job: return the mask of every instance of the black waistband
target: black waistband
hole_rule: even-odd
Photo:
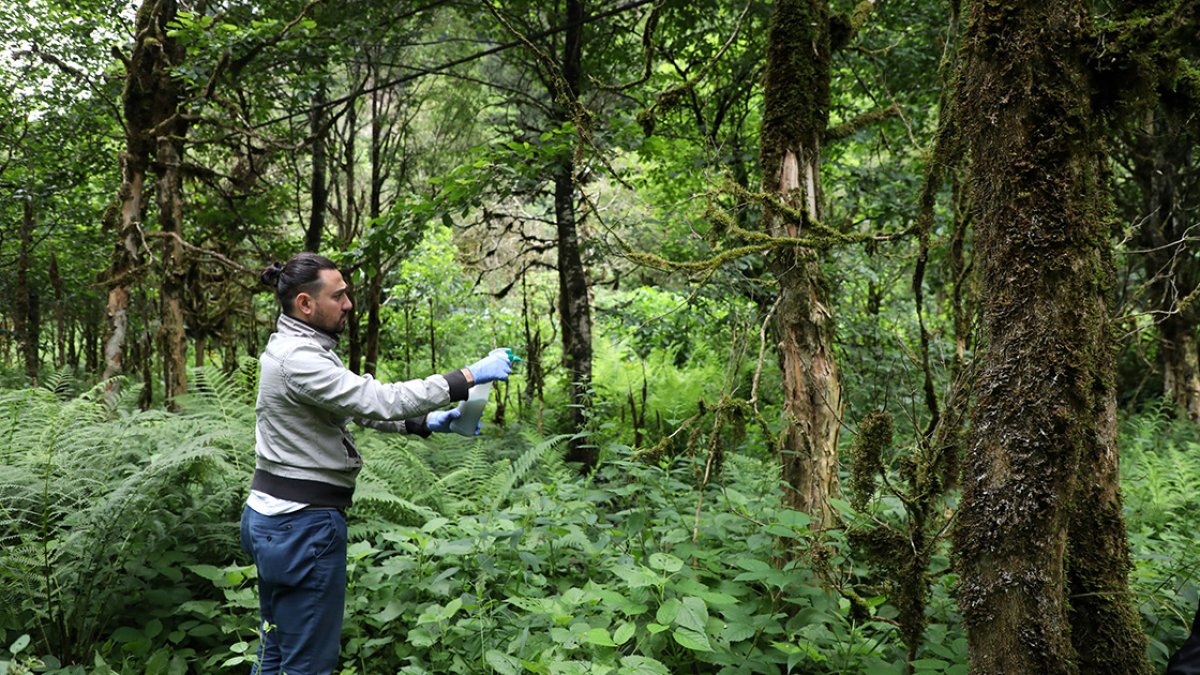
[[[257,468],[252,479],[251,488],[281,499],[305,503],[313,507],[344,509],[351,505],[354,489],[312,480],[281,477]]]

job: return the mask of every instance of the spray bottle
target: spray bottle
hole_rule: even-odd
[[[460,413],[459,417],[450,423],[449,430],[464,436],[474,437],[480,420],[489,397],[491,389],[491,382],[471,386],[467,400],[460,402],[457,409]],[[515,365],[522,359],[515,355],[511,349],[507,349],[506,353],[511,363]]]

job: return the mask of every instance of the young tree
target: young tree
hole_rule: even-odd
[[[1127,593],[1126,575],[1130,567],[1118,483],[1109,292],[1111,274],[1110,199],[1105,182],[1098,124],[1089,82],[1090,18],[1086,4],[1078,0],[1052,0],[1036,3],[1005,0],[971,5],[963,49],[963,68],[957,100],[963,138],[972,155],[971,184],[982,311],[982,348],[970,445],[965,458],[962,499],[955,541],[960,577],[959,602],[967,628],[972,673],[1146,673],[1143,637]]]

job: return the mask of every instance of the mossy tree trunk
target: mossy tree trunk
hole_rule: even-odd
[[[168,34],[168,25],[176,16],[177,4],[170,0],[146,0],[138,9],[135,26],[135,40],[132,53],[125,61],[126,74],[122,99],[125,127],[125,147],[121,157],[122,178],[113,215],[117,238],[112,260],[102,278],[108,289],[107,311],[109,322],[105,344],[105,367],[103,378],[108,379],[123,372],[123,357],[128,330],[131,287],[142,271],[142,253],[146,245],[142,221],[146,203],[146,181],[152,155],[157,162],[160,221],[165,232],[178,235],[182,217],[181,186],[182,134],[187,125],[178,117],[179,91],[168,70],[181,59],[182,49]],[[170,320],[170,325],[164,325],[164,343],[177,355],[182,334],[182,309],[177,322],[173,313],[180,299],[173,284],[182,249],[172,250],[172,237],[164,239],[164,298],[161,313]],[[178,379],[167,383],[168,395],[181,393]],[[115,394],[115,387],[110,384],[108,393]]]
[[[841,396],[839,376],[833,348],[834,319],[819,256],[809,249],[791,248],[773,254],[768,264],[780,287],[775,326],[783,375],[787,426],[780,451],[786,500],[790,507],[811,514],[817,527],[833,518],[828,497],[837,489],[837,442]],[[829,10],[824,0],[777,0],[769,27],[761,148],[765,190],[817,220],[822,217],[820,180],[821,142],[828,120],[831,80]],[[798,236],[804,225],[786,220],[769,208],[764,216],[764,229],[775,236]]]
[[[592,369],[592,325],[588,285],[582,257],[575,201],[576,155],[565,149],[554,170],[557,265],[559,285],[559,315],[563,346],[564,364],[571,380],[570,386],[571,426],[574,431],[582,431],[585,426]],[[577,102],[583,73],[582,58],[584,6],[583,0],[567,0],[565,4],[565,30],[560,83],[553,75],[550,79],[552,93],[559,104],[561,124],[572,120],[571,113]],[[598,461],[597,449],[585,439],[572,439],[567,454],[567,460],[580,463],[584,471],[589,471]]]
[[[1127,595],[1128,554],[1118,488],[1112,351],[1108,303],[1111,279],[1110,200],[1105,185],[1087,73],[1089,13],[1080,0],[1049,0],[1037,3],[1000,0],[972,4],[963,50],[964,70],[958,97],[962,131],[973,161],[971,184],[982,314],[982,347],[971,438],[964,467],[962,500],[955,534],[960,604],[967,629],[971,672],[983,674],[1146,673],[1142,632]]]

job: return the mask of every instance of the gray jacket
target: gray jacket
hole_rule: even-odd
[[[259,390],[256,406],[256,469],[251,488],[276,497],[320,506],[349,507],[362,461],[346,423],[350,420],[380,429],[429,435],[424,415],[451,402],[465,400],[470,386],[461,370],[402,383],[384,384],[367,375],[361,376],[347,370],[333,350],[337,343],[336,337],[292,317],[282,314],[260,360]]]

